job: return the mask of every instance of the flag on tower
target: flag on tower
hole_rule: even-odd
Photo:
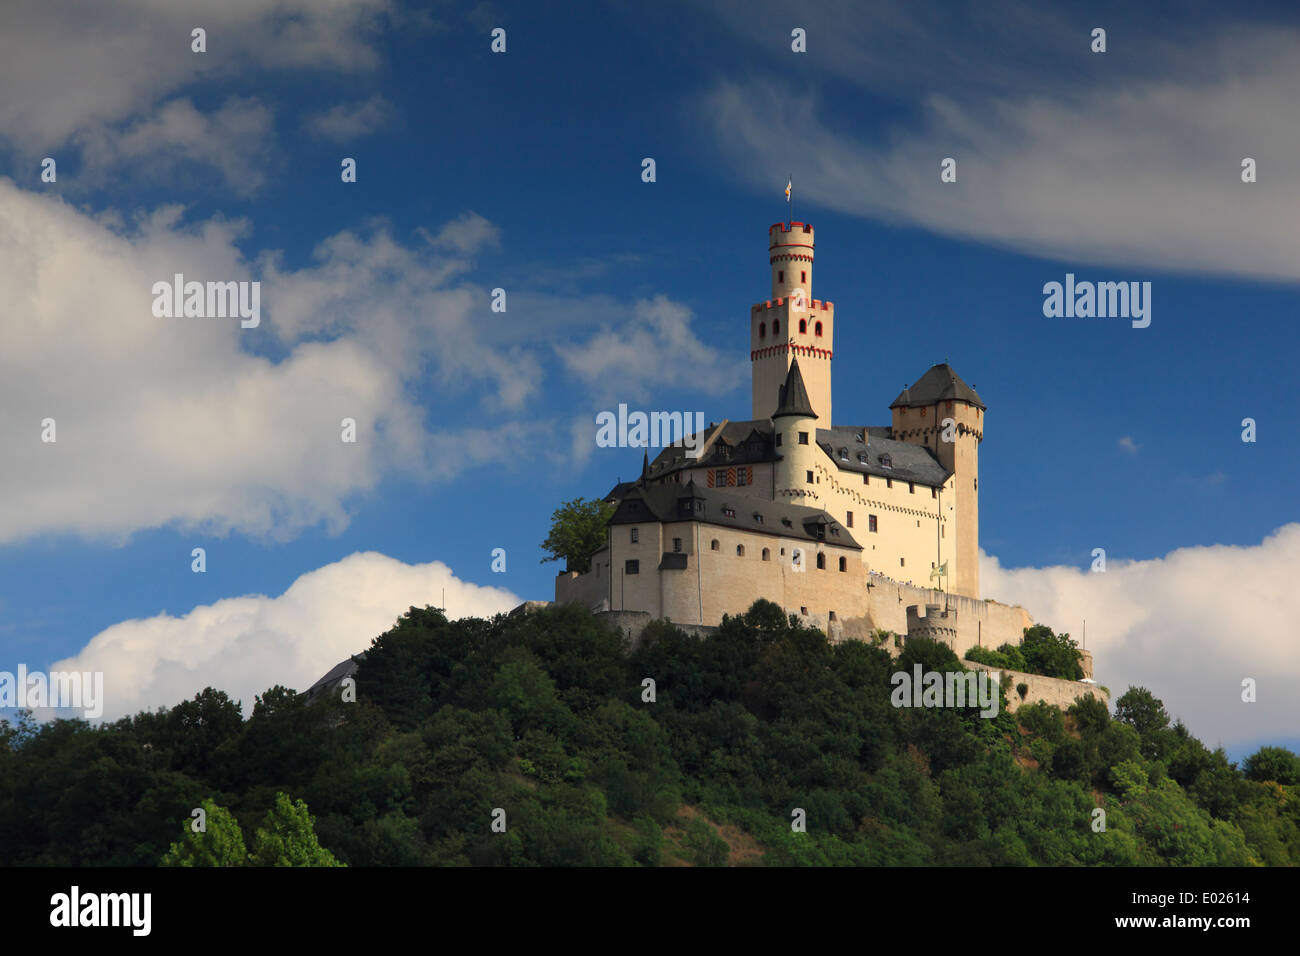
[[[947,563],[946,561],[937,567],[933,568],[930,574],[931,579],[947,575]]]
[[[788,202],[791,198],[792,188],[792,180],[793,179],[789,180],[785,189],[785,195]]]

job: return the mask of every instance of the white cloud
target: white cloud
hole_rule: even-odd
[[[445,284],[465,263],[399,244],[381,229],[367,239],[343,233],[322,244],[313,267],[285,270],[272,255],[250,265],[236,246],[248,226],[218,218],[185,226],[179,208],[161,208],[124,231],[111,215],[93,219],[57,199],[26,192],[0,179],[0,283],[6,290],[6,320],[0,324],[0,441],[7,457],[0,475],[0,543],[48,531],[115,536],[169,524],[282,536],[322,521],[334,529],[347,522],[344,500],[396,471],[433,479],[474,464],[516,459],[520,439],[546,436],[546,429],[437,419],[435,440],[412,388],[433,366],[439,402],[482,393],[496,405],[520,408],[542,377],[535,358],[483,344],[475,333],[475,307],[468,290]],[[241,330],[237,320],[154,318],[151,286],[180,272],[190,279],[262,281],[262,326]],[[357,444],[339,440],[343,418],[357,420]],[[57,443],[40,441],[44,418],[56,420]]]
[[[0,45],[0,136],[26,155],[39,155],[71,140],[76,133],[106,124],[111,126],[151,112],[154,106],[186,85],[205,80],[233,78],[254,67],[351,73],[373,69],[380,62],[373,44],[393,5],[387,0],[254,0],[196,5],[168,0],[120,0],[112,4],[85,3],[78,0],[7,0]],[[207,53],[191,52],[191,30],[198,25],[207,31]]]
[[[273,112],[254,98],[231,97],[219,109],[203,114],[188,98],[170,101],[153,113],[115,132],[99,125],[76,137],[82,148],[83,166],[75,178],[78,187],[103,184],[111,174],[119,185],[125,165],[151,177],[174,172],[180,165],[207,166],[219,172],[234,192],[245,195],[255,192],[264,182],[273,125]]]
[[[303,123],[305,129],[314,136],[337,142],[343,142],[365,136],[389,125],[395,117],[394,106],[382,96],[376,95],[367,100],[354,103],[337,105],[328,110],[308,116]]]
[[[444,225],[437,234],[429,238],[431,245],[463,254],[472,254],[484,248],[493,248],[499,245],[500,232],[498,228],[484,217],[472,211],[468,211],[455,220]]]
[[[1117,443],[1123,450],[1132,454],[1137,454],[1141,446],[1137,444],[1131,436],[1126,435],[1120,438]]]
[[[251,714],[254,696],[279,683],[303,691],[336,664],[369,646],[371,640],[391,627],[398,616],[412,606],[441,605],[445,588],[448,617],[488,616],[517,607],[522,600],[503,588],[481,587],[461,580],[442,562],[411,565],[372,551],[353,555],[300,576],[283,594],[273,597],[254,595],[220,600],[177,617],[166,614],[120,622],[95,635],[78,654],[52,664],[50,671],[104,672],[104,719],[109,720],[145,709],[176,705],[210,685],[243,702],[245,715]]]
[[[318,523],[336,531],[348,522],[347,501],[396,473],[425,480],[454,478],[477,466],[521,467],[525,461],[575,469],[586,456],[569,461],[567,423],[595,408],[589,399],[544,408],[539,401],[556,331],[543,320],[559,311],[552,298],[536,293],[512,299],[510,313],[490,313],[488,291],[459,281],[471,263],[450,239],[402,244],[379,222],[364,235],[345,231],[320,242],[308,267],[291,269],[270,251],[248,261],[239,247],[251,224],[218,218],[187,224],[180,207],[162,207],[127,224],[114,211],[92,217],[57,198],[20,189],[0,178],[0,285],[6,292],[5,319],[0,325],[0,446],[8,452],[0,477],[0,545],[48,532],[120,539],[139,529],[172,526],[216,534],[235,532],[283,539]],[[734,384],[740,373],[694,339],[680,306],[663,299],[633,308],[619,304],[604,330],[578,344],[580,378],[599,390],[646,382],[660,361],[669,369],[668,384]],[[155,318],[152,286],[178,273],[193,281],[261,281],[262,324],[242,330],[237,319]],[[497,227],[472,213],[460,220],[463,251],[493,241]],[[343,418],[357,421],[357,443],[340,441]],[[40,441],[45,418],[55,419],[57,443]],[[574,300],[584,315],[594,313],[592,301]]]
[[[1293,585],[1294,568],[1300,565],[1300,524],[1287,524],[1256,546],[1201,546],[1178,549],[1159,559],[1140,561],[1108,559],[1106,572],[1096,573],[1070,567],[1005,569],[993,556],[981,555],[981,588],[985,596],[1025,606],[1037,621],[1079,639],[1087,621],[1087,648],[1094,653],[1098,682],[1109,686],[1115,699],[1130,686],[1146,686],[1208,746],[1242,747],[1265,739],[1284,740],[1293,737],[1300,722],[1300,697],[1291,690],[1300,680],[1300,654],[1296,654],[1296,622],[1300,620],[1300,592]],[[1241,701],[1243,678],[1254,678],[1259,686],[1256,704]]]
[[[555,347],[570,373],[588,385],[599,400],[614,401],[644,400],[652,391],[687,388],[717,395],[739,388],[748,373],[742,358],[706,345],[697,336],[690,309],[661,295],[636,303],[631,320],[601,330],[582,342]]]

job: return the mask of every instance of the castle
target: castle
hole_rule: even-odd
[[[752,388],[751,420],[711,423],[705,432],[646,457],[638,480],[617,484],[605,498],[615,506],[605,545],[592,556],[589,572],[562,571],[555,583],[556,603],[581,602],[631,631],[658,617],[703,632],[765,597],[838,639],[869,638],[875,629],[938,638],[962,655],[971,647],[1019,643],[1032,620],[1025,609],[979,598],[979,452],[987,406],[947,363],[933,366],[891,403],[888,426],[836,425],[832,417],[833,303],[813,297],[814,229],[809,223],[777,223],[768,229],[771,297],[750,307],[749,328]],[[1091,658],[1085,655],[1085,673],[1091,678]]]

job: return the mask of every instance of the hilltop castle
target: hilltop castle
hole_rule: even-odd
[[[703,434],[663,449],[634,482],[619,483],[605,498],[616,505],[605,545],[593,557],[588,573],[561,572],[554,588],[557,603],[580,602],[630,623],[664,617],[682,626],[708,629],[765,597],[838,638],[867,638],[875,628],[941,639],[961,655],[973,645],[1018,644],[1032,620],[1026,610],[979,598],[979,447],[983,439],[986,405],[947,363],[933,366],[891,402],[889,426],[836,425],[832,417],[833,303],[813,297],[814,229],[809,223],[771,225],[768,234],[771,297],[750,307],[749,337],[752,378],[751,420],[713,422]]]

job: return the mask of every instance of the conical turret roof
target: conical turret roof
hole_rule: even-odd
[[[811,406],[808,394],[796,358],[790,366],[785,383],[780,387],[778,407],[772,416],[773,419],[789,416],[812,418],[817,417]]]

